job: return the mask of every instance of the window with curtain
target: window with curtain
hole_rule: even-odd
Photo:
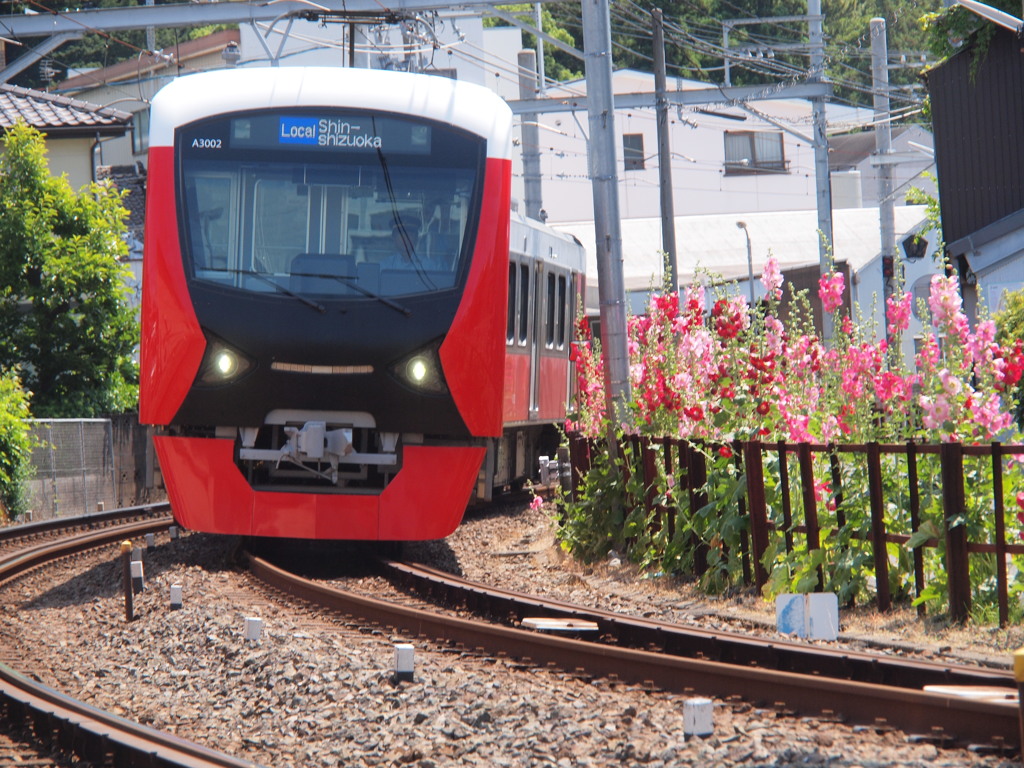
[[[726,131],[724,135],[725,157],[725,171],[727,175],[734,174],[783,173],[788,172],[788,163],[785,158],[783,135],[781,131]]]

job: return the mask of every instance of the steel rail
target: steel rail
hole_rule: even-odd
[[[77,535],[18,549],[0,558],[0,584],[35,567],[59,558],[120,541],[129,538],[159,531],[167,527],[174,520],[169,515],[86,532]]]
[[[35,522],[14,524],[0,528],[0,542],[79,527],[93,527],[109,525],[129,518],[148,515],[161,514],[164,518],[170,510],[170,502],[160,502],[153,504],[129,507],[71,517],[60,517]]]
[[[877,727],[896,728],[946,744],[983,744],[1006,750],[1018,747],[1018,707],[1016,701],[994,701],[967,699],[953,695],[746,666],[673,656],[654,652],[607,645],[448,616],[346,592],[296,576],[260,558],[248,556],[252,574],[268,586],[292,597],[372,623],[412,635],[508,656],[528,664],[553,665],[567,671],[655,687],[672,692],[741,699],[814,716],[824,716]]]
[[[133,768],[140,765],[149,768],[258,768],[258,764],[224,754],[171,734],[147,727],[98,709],[33,680],[5,664],[0,664],[0,712],[7,722],[29,724],[38,738],[45,742],[56,741],[61,748],[97,765],[111,765],[115,768]],[[16,551],[0,559],[0,584],[54,559],[164,529],[173,521],[168,515],[102,529]],[[64,519],[65,524],[81,518]],[[115,515],[118,510],[103,515]]]
[[[669,654],[743,665],[908,688],[921,688],[928,684],[1005,687],[1010,694],[1016,691],[1016,683],[1010,670],[989,669],[977,666],[888,657],[875,653],[807,645],[785,640],[764,640],[734,632],[714,631],[596,609],[472,582],[427,566],[383,560],[383,565],[418,593],[438,596],[451,603],[470,605],[475,595],[488,606],[491,614],[520,622],[528,616],[558,617],[596,622],[602,641],[635,648],[656,647]]]

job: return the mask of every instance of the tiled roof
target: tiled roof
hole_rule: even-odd
[[[51,134],[84,133],[123,134],[129,127],[132,117],[130,113],[36,90],[0,83],[0,130],[5,130],[13,126],[19,119],[44,133]]]
[[[144,226],[146,191],[146,168],[139,163],[134,165],[100,166],[96,168],[96,177],[98,181],[109,180],[119,189],[127,192],[124,199],[123,203],[129,214],[126,223],[129,231],[141,237]]]

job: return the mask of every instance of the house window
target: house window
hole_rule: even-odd
[[[745,131],[726,131],[724,135],[725,159],[725,174],[748,174],[788,172],[788,164],[785,157],[782,131],[763,132]]]
[[[148,150],[149,144],[150,112],[148,108],[133,113],[132,140],[134,154],[143,154]]]
[[[623,155],[626,171],[635,170],[643,170],[645,167],[645,162],[643,134],[623,134]]]

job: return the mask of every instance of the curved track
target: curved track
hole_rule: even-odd
[[[234,758],[180,738],[101,711],[35,681],[19,671],[0,663],[0,713],[6,723],[29,728],[42,743],[73,754],[87,763],[125,768],[144,766],[156,768],[254,768],[256,764]],[[0,531],[0,541],[5,552],[0,559],[0,585],[44,563],[89,549],[164,530],[172,523],[168,505],[163,504],[7,528]],[[39,544],[31,543],[37,537],[52,537],[51,541]],[[80,531],[71,536],[59,536],[70,529]]]
[[[978,745],[1005,752],[1019,748],[1019,711],[1013,679],[1005,673],[974,668],[894,659],[880,655],[833,651],[793,643],[760,641],[749,637],[689,629],[559,604],[466,582],[429,569],[392,564],[403,580],[418,582],[420,595],[444,593],[444,601],[487,615],[508,617],[503,623],[441,615],[435,612],[350,593],[290,574],[262,559],[251,557],[252,574],[272,588],[323,607],[424,638],[519,659],[524,663],[556,666],[570,672],[611,678],[681,693],[740,698],[800,714],[836,719],[877,728],[896,728],[941,745]],[[579,630],[557,633],[522,630],[521,626],[525,617],[571,618],[576,627],[589,620],[598,625],[599,642],[582,639]],[[924,685],[983,686],[996,689],[987,699],[921,689]]]

